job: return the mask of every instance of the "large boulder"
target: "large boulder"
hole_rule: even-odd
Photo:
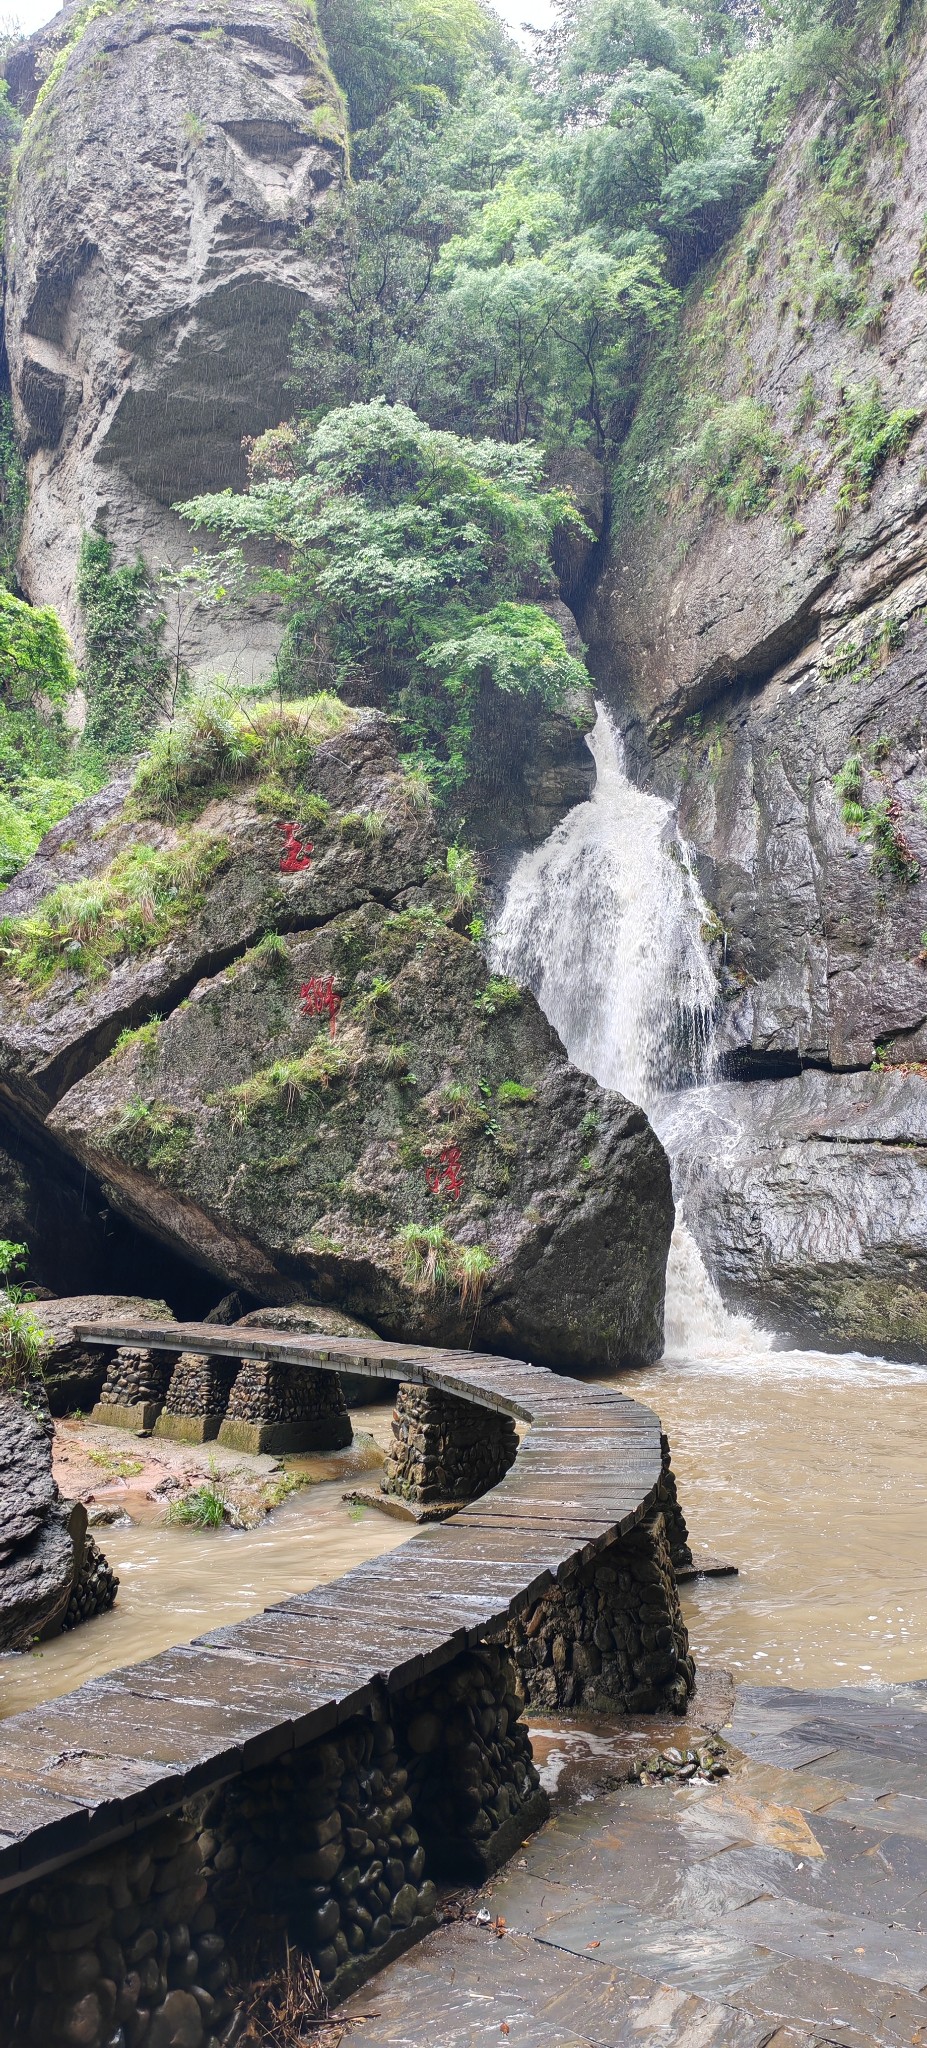
[[[10,201],[7,252],[6,332],[16,421],[28,456],[29,494],[18,569],[31,601],[54,604],[81,646],[75,580],[82,532],[96,527],[114,539],[121,560],[140,554],[154,567],[190,559],[190,535],[169,507],[196,492],[241,486],[244,476],[243,439],[277,423],[290,409],[286,385],[290,329],[303,308],[324,304],[332,291],[331,269],[307,254],[300,237],[344,177],[345,146],[340,96],[329,71],[312,9],[295,0],[161,0],[154,11],[127,4],[67,9],[13,61],[12,85],[28,115]],[[242,617],[227,608],[201,610],[189,627],[188,659],[256,672],[268,667],[280,634],[270,602]]]
[[[157,1238],[265,1302],[336,1302],[385,1334],[519,1351],[565,1366],[602,1366],[655,1357],[661,1348],[664,1264],[673,1215],[667,1160],[643,1113],[574,1070],[531,996],[491,977],[480,949],[463,931],[473,906],[458,903],[437,831],[400,770],[388,721],[370,710],[354,714],[316,749],[300,781],[272,796],[305,852],[288,873],[284,837],[264,785],[240,784],[230,796],[202,793],[200,817],[182,827],[151,821],[137,795],[111,829],[116,862],[150,841],[189,865],[192,841],[211,850],[192,893],[177,892],[167,926],[153,915],[148,943],[133,938],[115,955],[76,951],[66,929],[36,967],[36,911],[9,924],[0,996],[0,1086],[101,1180],[108,1200]]]
[[[892,1357],[927,1359],[927,1077],[897,1073],[841,1075],[810,1071],[778,1082],[714,1085],[675,1100],[660,1124],[674,1157],[674,1180],[686,1219],[728,1305],[751,1313],[765,1326],[817,1348],[849,1348]]]

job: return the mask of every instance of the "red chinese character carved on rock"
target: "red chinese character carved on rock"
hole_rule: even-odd
[[[300,991],[301,1005],[304,1015],[321,1015],[328,1013],[331,1038],[335,1038],[337,1014],[341,1006],[341,997],[334,989],[332,975],[326,977],[314,976],[302,986]]]
[[[460,1146],[456,1145],[448,1145],[442,1150],[436,1165],[427,1167],[425,1171],[426,1183],[431,1193],[436,1195],[442,1193],[449,1195],[455,1201],[460,1198],[463,1188],[463,1176]]]
[[[301,840],[295,822],[278,822],[277,828],[284,836],[285,843],[279,864],[279,872],[284,873],[293,873],[301,871],[310,865],[314,847],[312,842]]]

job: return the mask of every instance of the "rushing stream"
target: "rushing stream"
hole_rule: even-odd
[[[127,1485],[114,1503],[127,1511],[127,1519],[96,1531],[121,1582],[114,1610],[25,1654],[0,1656],[0,1717],[23,1711],[121,1665],[132,1664],[220,1625],[242,1619],[298,1591],[306,1591],[407,1540],[414,1526],[368,1509],[352,1509],[345,1491],[371,1478],[366,1457],[351,1474],[352,1453],[286,1461],[291,1469],[313,1479],[253,1529],[198,1529],[167,1524],[164,1504],[150,1501]],[[354,1428],[386,1441],[391,1409],[382,1406],[353,1412]]]
[[[806,1685],[924,1676],[927,1629],[927,1458],[923,1436],[925,1370],[884,1361],[777,1348],[754,1322],[726,1311],[682,1214],[678,1218],[667,1271],[666,1353],[658,1365],[634,1376],[634,1391],[653,1403],[669,1432],[683,1502],[696,1546],[739,1564],[740,1578],[702,1579],[683,1593],[696,1658],[728,1666],[739,1676]],[[706,908],[668,805],[628,781],[619,737],[601,707],[589,742],[598,773],[592,797],[569,813],[545,843],[517,862],[493,936],[496,967],[530,984],[577,1066],[646,1107],[671,1156],[679,1133],[696,1112],[698,1084],[711,1079],[716,987],[702,932]]]

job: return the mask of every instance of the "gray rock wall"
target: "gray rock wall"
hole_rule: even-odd
[[[880,1043],[898,1063],[927,1053],[927,980],[921,935],[927,924],[927,823],[922,806],[927,722],[927,497],[927,308],[921,252],[927,185],[927,58],[915,40],[881,140],[870,132],[861,183],[847,186],[842,213],[813,171],[816,151],[826,150],[832,101],[803,108],[760,202],[692,299],[665,389],[659,433],[645,449],[643,423],[658,394],[646,394],[616,498],[604,563],[581,621],[597,682],[620,716],[635,774],[675,802],[723,941],[724,1049],[758,1075],[812,1061],[846,1070],[868,1065]],[[760,409],[779,453],[771,459],[767,506],[752,517],[731,517],[685,465],[681,444],[735,403]],[[848,489],[847,405],[878,387],[886,412],[911,408],[921,419],[906,447],[877,466],[869,489]],[[865,804],[890,803],[920,873],[906,883],[844,821],[833,778],[857,750],[863,759]]]
[[[26,1650],[36,1642],[73,1626],[114,1604],[118,1581],[87,1531],[87,1513],[81,1504],[62,1500],[52,1470],[52,1424],[37,1380],[21,1394],[0,1393],[0,1652]]]
[[[53,603],[80,646],[75,577],[82,531],[98,527],[114,540],[121,561],[141,554],[154,567],[190,559],[191,535],[169,507],[196,492],[243,483],[243,440],[286,417],[289,402],[285,386],[290,329],[302,308],[326,301],[333,274],[307,259],[298,238],[344,173],[341,107],[310,10],[294,0],[168,0],[153,12],[127,2],[98,9],[79,33],[80,12],[70,9],[35,40],[35,70],[51,73],[29,117],[9,206],[6,329],[16,418],[28,455],[29,499],[19,564],[23,589],[33,603]],[[242,613],[202,610],[191,623],[188,653],[194,664],[236,671],[246,680],[268,668],[280,633],[270,601]],[[17,74],[28,105],[29,67],[19,63]]]
[[[752,1085],[722,1089],[667,1134],[688,1221],[725,1296],[783,1335],[925,1357],[923,1107],[927,1092],[927,302],[924,256],[927,63],[918,24],[859,58],[873,73],[899,57],[900,81],[850,149],[836,90],[801,106],[762,199],[691,295],[673,355],[645,393],[616,484],[609,533],[581,621],[596,681],[625,731],[630,772],[674,805],[712,914],[706,930],[719,976],[721,1070]],[[874,456],[858,407],[875,396],[882,415],[914,413],[897,445]],[[692,465],[691,444],[713,421],[729,465]],[[836,778],[859,759],[859,812],[848,811]],[[736,419],[767,441],[738,471]],[[760,509],[748,518],[723,507],[739,483]],[[868,1071],[872,1064],[904,1070],[894,1092]],[[828,168],[846,144],[844,184],[828,183]]]
[[[771,1329],[826,1348],[837,1346],[915,1359],[927,1356],[927,1085],[921,1076],[896,1073],[837,1075],[813,1071],[777,1082],[713,1085],[681,1104],[678,1126],[668,1134],[676,1159],[676,1184],[687,1221],[726,1299]]]

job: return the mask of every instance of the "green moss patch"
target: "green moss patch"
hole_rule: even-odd
[[[101,978],[119,960],[149,953],[190,922],[204,904],[206,885],[230,858],[226,839],[190,831],[166,851],[138,845],[123,852],[101,874],[53,889],[33,914],[0,920],[0,945],[7,973],[33,994],[42,990],[61,972],[67,970],[93,980]]]

